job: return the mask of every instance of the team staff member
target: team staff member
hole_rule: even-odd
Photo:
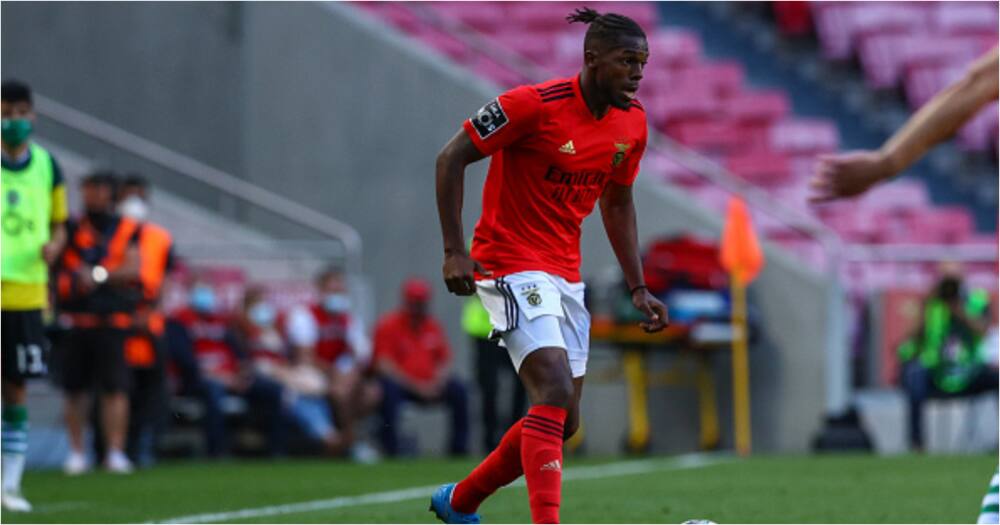
[[[604,226],[629,287],[633,305],[649,319],[641,324],[648,331],[660,331],[666,324],[666,309],[645,287],[640,263],[632,188],[647,141],[647,125],[643,106],[635,99],[649,53],[645,32],[631,18],[584,8],[569,16],[568,21],[589,24],[583,44],[584,62],[580,75],[512,89],[486,105],[449,141],[437,159],[437,198],[444,245],[443,277],[450,292],[460,295],[478,293],[527,391],[531,406],[526,417],[510,428],[497,449],[461,483],[442,486],[432,497],[432,510],[445,522],[478,522],[477,507],[497,489],[524,474],[534,523],[559,523],[563,441],[575,433],[579,425],[579,406],[588,356],[590,316],[583,302],[584,286],[579,275],[581,223],[599,201]],[[461,213],[465,166],[492,155],[483,196],[483,212],[475,230],[471,255],[464,248]]]
[[[27,409],[25,405],[25,378],[45,374],[47,369],[45,359],[49,344],[44,335],[42,313],[47,306],[47,286],[49,267],[55,261],[65,242],[65,222],[68,214],[65,188],[57,162],[46,150],[29,140],[35,120],[30,87],[18,81],[5,81],[0,89],[2,124],[2,181],[0,185],[0,207],[2,218],[2,275],[0,281],[2,328],[2,508],[9,511],[31,511],[31,505],[21,494],[20,485],[27,445]]]
[[[90,469],[84,450],[84,425],[86,421],[89,391],[96,386],[100,393],[102,427],[106,448],[104,466],[113,473],[130,473],[133,465],[124,452],[128,415],[129,370],[125,360],[124,344],[135,323],[135,313],[143,302],[143,288],[140,281],[139,222],[121,217],[114,212],[115,177],[109,173],[99,172],[85,178],[81,185],[85,214],[77,220],[69,222],[67,244],[58,268],[56,288],[59,300],[60,322],[70,328],[63,351],[62,381],[66,396],[65,415],[71,450],[63,469],[70,475],[80,474]]]
[[[148,220],[150,191],[148,181],[139,174],[129,174],[121,180],[115,198],[118,215],[139,222],[140,279],[143,291],[143,298],[133,318],[134,324],[125,342],[125,358],[130,369],[129,416],[126,451],[131,460],[141,465],[150,465],[154,460],[155,437],[163,426],[168,403],[165,370],[165,344],[164,340],[165,318],[159,305],[164,279],[173,266],[173,238],[167,229]],[[98,457],[104,457],[103,437],[99,431],[99,410],[93,410],[95,432],[94,447]]]

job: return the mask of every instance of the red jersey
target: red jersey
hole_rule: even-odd
[[[583,219],[590,214],[609,181],[624,185],[633,184],[647,141],[646,119],[643,107],[635,100],[627,111],[612,107],[602,119],[596,119],[587,107],[580,90],[579,77],[554,80],[533,86],[523,86],[510,90],[489,103],[462,125],[481,154],[492,156],[483,195],[482,215],[475,229],[471,256],[497,277],[523,271],[544,271],[574,282],[580,281],[580,232]]]
[[[376,361],[386,359],[390,361],[408,377],[417,381],[426,381],[432,379],[440,368],[447,366],[450,362],[451,354],[446,335],[439,323],[432,318],[426,317],[420,326],[414,327],[406,313],[402,311],[396,311],[388,314],[380,320],[375,330],[374,355]]]
[[[194,355],[202,371],[214,376],[225,376],[236,373],[239,367],[235,352],[230,347],[227,340],[227,335],[230,327],[229,322],[224,316],[213,314],[202,314],[188,308],[178,312],[174,315],[173,320],[184,326],[192,342]]]
[[[317,324],[317,338],[315,354],[318,359],[326,363],[334,363],[342,355],[351,352],[351,348],[348,342],[348,330],[350,322],[350,315],[346,313],[331,313],[319,305],[311,305],[309,309]]]

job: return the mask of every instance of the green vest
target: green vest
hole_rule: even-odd
[[[463,308],[462,325],[465,332],[472,337],[482,339],[488,338],[492,330],[492,327],[487,310],[482,305],[477,295],[467,299]]]
[[[935,383],[943,392],[958,392],[964,390],[982,362],[979,337],[963,337],[961,347],[956,356],[946,359],[944,355],[945,345],[951,332],[951,315],[947,305],[939,299],[933,299],[927,302],[924,312],[924,330],[914,338],[903,343],[899,349],[900,358],[905,361],[916,358],[924,368],[932,370]],[[989,294],[984,290],[978,289],[972,291],[967,297],[964,307],[966,316],[973,318],[982,317],[989,306]]]
[[[3,168],[0,186],[0,217],[2,221],[2,233],[0,237],[0,254],[2,258],[2,269],[0,277],[4,281],[27,283],[46,283],[48,276],[48,270],[41,253],[43,245],[49,241],[54,174],[51,156],[41,147],[31,143],[29,164],[23,169],[16,171]]]

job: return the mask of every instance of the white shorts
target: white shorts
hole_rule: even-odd
[[[539,271],[527,271],[508,275],[494,280],[477,281],[477,292],[483,305],[488,312],[495,334],[501,338],[500,345],[506,347],[516,370],[530,353],[540,348],[549,347],[562,348],[566,350],[573,378],[581,377],[585,374],[589,350],[590,316],[584,304],[584,283],[570,283],[561,277]]]

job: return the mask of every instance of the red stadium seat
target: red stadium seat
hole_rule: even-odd
[[[835,124],[827,120],[813,119],[788,119],[776,123],[771,126],[769,133],[770,148],[780,152],[801,154],[837,151],[839,144],[839,134]]]
[[[740,92],[729,97],[724,103],[725,111],[729,117],[740,121],[769,122],[785,117],[789,113],[790,104],[784,92],[775,90],[768,91]]]
[[[730,171],[744,179],[757,185],[768,187],[776,187],[789,181],[791,177],[791,171],[788,158],[780,153],[768,152],[756,152],[732,156],[727,159],[726,166]]]

